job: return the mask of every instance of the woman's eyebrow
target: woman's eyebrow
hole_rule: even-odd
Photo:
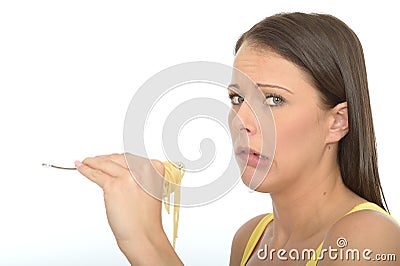
[[[276,85],[270,84],[262,84],[258,83],[256,84],[260,87],[266,87],[279,89],[284,90],[292,94],[294,93],[290,90],[284,87]]]
[[[240,88],[238,84],[234,83],[231,84],[230,85],[229,83],[228,88],[235,88],[239,90],[240,90]]]
[[[257,83],[257,86],[260,87],[266,87],[279,89],[284,90],[292,94],[294,93],[290,90],[284,87],[277,85],[269,84],[265,84]],[[229,84],[228,88],[234,88],[238,90],[240,90],[240,86],[238,84],[234,83],[230,84]]]

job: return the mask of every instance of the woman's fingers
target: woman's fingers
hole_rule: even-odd
[[[98,156],[94,157],[89,157],[85,159],[82,163],[78,161],[75,163],[78,171],[89,179],[103,188],[107,181],[114,177],[118,177],[129,176],[129,171],[119,163],[116,162],[109,157],[111,156]],[[119,157],[118,160],[121,161]]]
[[[163,163],[157,160],[152,160],[131,154],[128,153],[124,154],[112,154],[86,158],[82,163],[78,162],[76,166],[78,171],[89,179],[97,184],[104,189],[106,183],[116,177],[121,178],[127,177],[131,178],[135,174],[135,180],[140,183],[143,189],[157,198],[161,197],[161,191],[164,173],[164,167]],[[161,175],[161,179],[157,178]]]
[[[94,169],[90,167],[79,161],[77,161],[76,160],[75,165],[77,169],[81,174],[85,176],[90,180],[98,185],[103,188],[109,178],[112,178],[98,169]]]
[[[94,157],[91,157],[87,158],[83,161],[83,165],[84,164],[94,169],[95,169],[99,170],[108,175],[114,177],[118,177],[126,175],[127,169],[118,163],[113,160],[111,160],[109,156],[98,156]]]
[[[125,154],[121,154],[115,153],[114,154],[106,155],[103,156],[107,158],[108,158],[118,164],[122,167],[128,169],[128,166],[126,161]]]

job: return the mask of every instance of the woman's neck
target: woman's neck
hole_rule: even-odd
[[[307,178],[307,181],[295,185],[289,189],[278,193],[271,193],[271,197],[273,206],[274,220],[272,228],[272,234],[275,242],[279,245],[283,246],[290,241],[300,241],[308,239],[312,236],[327,230],[335,221],[341,217],[356,204],[364,201],[345,186],[341,177],[339,167],[334,171],[330,171],[330,175],[321,175],[320,171],[317,176]]]

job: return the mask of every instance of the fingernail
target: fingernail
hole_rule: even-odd
[[[77,160],[74,162],[74,163],[77,168],[78,168],[83,165],[82,162],[81,162]]]

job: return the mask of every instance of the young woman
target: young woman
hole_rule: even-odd
[[[370,106],[366,72],[362,48],[358,38],[343,22],[332,16],[318,14],[288,13],[271,16],[258,23],[242,36],[237,43],[234,67],[246,74],[257,84],[265,95],[265,103],[269,105],[274,116],[276,133],[276,149],[272,165],[264,181],[257,187],[257,191],[271,194],[273,213],[260,215],[247,222],[237,231],[232,244],[231,265],[397,265],[400,258],[400,227],[387,211],[378,175],[374,132]],[[119,246],[131,263],[135,265],[178,265],[182,263],[170,244],[162,228],[161,217],[161,202],[145,193],[131,177],[123,155],[115,154],[86,159],[75,164],[80,172],[103,188],[109,222]],[[263,156],[257,156],[251,153],[261,154],[262,137],[260,127],[246,99],[246,93],[230,89],[233,111],[229,122],[233,140],[243,137],[248,139],[247,151],[252,162],[263,160]],[[160,189],[163,183],[154,177],[158,174],[145,159],[132,155],[127,155],[133,160],[141,161],[141,179],[145,179]],[[257,167],[253,163],[242,164],[242,181],[248,185]],[[153,160],[160,175],[164,174],[163,163]],[[303,254],[316,255],[310,257]]]

